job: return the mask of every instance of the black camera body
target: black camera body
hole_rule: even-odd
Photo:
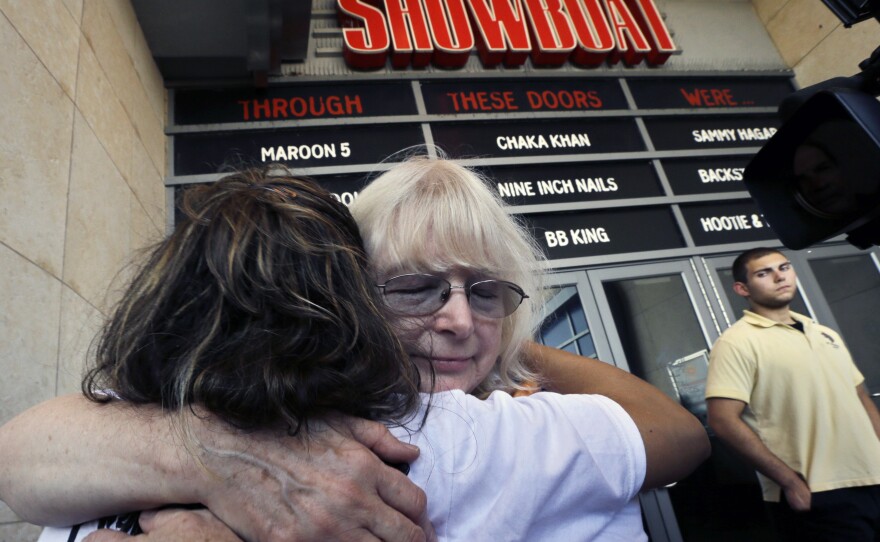
[[[780,103],[779,113],[784,123],[745,168],[744,184],[771,227],[787,248],[800,249],[842,234],[848,234],[847,241],[861,249],[880,244],[880,103],[875,97],[880,94],[880,46],[871,56],[860,64],[861,72],[851,77],[837,77],[795,92]],[[880,0],[847,0],[860,4],[844,9],[846,0],[823,0],[847,25],[880,15]]]
[[[787,248],[800,249],[835,236],[849,233],[851,243],[863,249],[880,242],[880,223],[875,224],[880,213],[880,103],[871,95],[852,89],[838,88],[820,91],[807,100],[765,145],[745,168],[744,183],[773,230]],[[814,153],[822,157],[813,164],[802,165],[805,148],[816,148]],[[811,179],[804,169],[820,170]]]

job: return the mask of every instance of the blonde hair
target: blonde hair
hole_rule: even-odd
[[[530,389],[522,382],[537,381],[536,376],[525,364],[521,352],[523,342],[532,339],[540,321],[540,302],[541,277],[537,267],[545,257],[524,226],[505,211],[503,203],[477,173],[448,160],[417,156],[395,165],[368,185],[360,194],[350,209],[361,230],[373,268],[380,272],[447,271],[453,269],[471,270],[516,283],[530,296],[513,314],[505,318],[502,324],[501,356],[488,376],[472,393],[484,396],[494,390]]]

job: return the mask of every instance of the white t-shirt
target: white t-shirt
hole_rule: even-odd
[[[547,542],[600,540],[633,542],[645,539],[637,496],[644,480],[646,465],[644,445],[634,422],[618,404],[605,397],[593,395],[562,395],[544,392],[516,399],[503,392],[495,392],[485,401],[457,390],[433,395],[426,425],[415,434],[399,427],[391,430],[400,439],[417,445],[421,451],[408,476],[428,494],[428,514],[440,540],[453,541],[493,540]],[[416,427],[420,416],[408,425]]]
[[[544,392],[518,398],[497,391],[484,401],[458,390],[423,396],[423,402],[430,401],[429,414],[424,426],[420,427],[426,405],[406,426],[390,430],[400,439],[417,445],[422,453],[412,465],[408,476],[428,494],[428,513],[440,541],[496,540],[537,542],[582,541],[635,542],[646,541],[637,496],[645,477],[646,461],[644,446],[635,423],[617,403],[600,395],[562,395]],[[70,539],[70,529],[46,529],[38,542],[78,541],[95,527],[91,524],[83,526],[75,539]]]

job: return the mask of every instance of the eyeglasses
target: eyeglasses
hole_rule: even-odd
[[[449,300],[452,288],[464,289],[471,308],[475,313],[492,318],[503,318],[513,313],[528,296],[519,286],[511,282],[495,280],[482,280],[463,286],[454,286],[443,278],[428,274],[405,274],[388,279],[384,284],[376,285],[383,290],[386,304],[397,313],[408,316],[427,316],[437,311]]]

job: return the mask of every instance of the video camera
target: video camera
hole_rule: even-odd
[[[783,125],[755,156],[745,169],[744,183],[773,230],[787,248],[800,249],[847,232],[847,241],[862,250],[880,244],[880,103],[876,98],[880,93],[880,46],[870,56],[859,64],[861,72],[850,77],[837,77],[797,91],[785,98],[778,108]],[[822,0],[847,27],[870,18],[880,19],[880,0]]]

